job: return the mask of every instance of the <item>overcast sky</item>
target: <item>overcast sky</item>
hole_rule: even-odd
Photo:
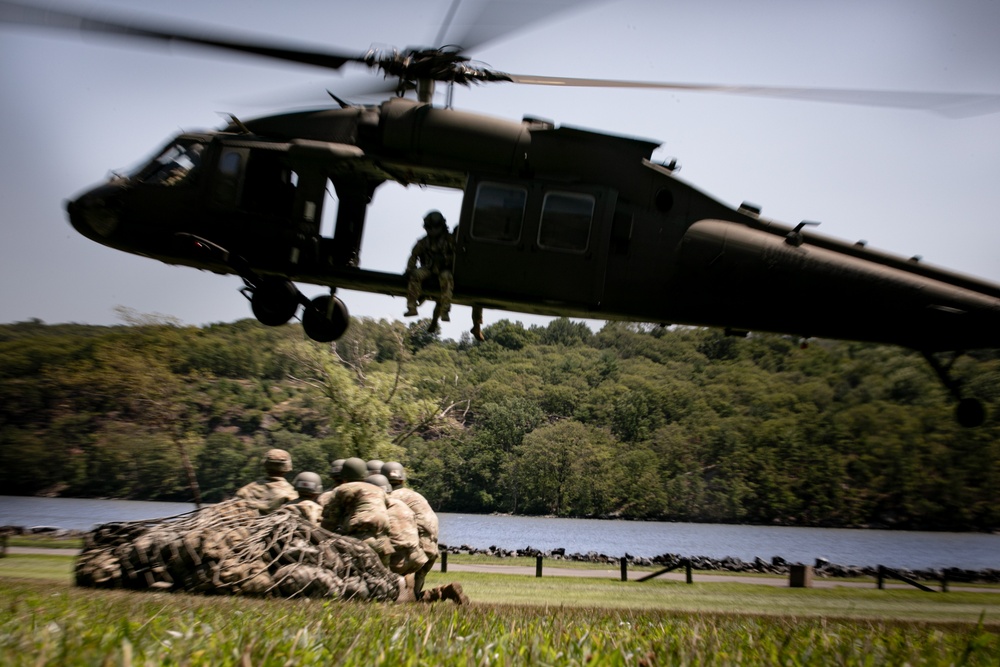
[[[67,223],[63,200],[148,156],[179,130],[220,127],[222,111],[248,118],[284,109],[309,90],[321,102],[327,89],[347,88],[344,78],[315,69],[192,49],[136,49],[118,42],[0,25],[0,323],[39,318],[47,322],[118,323],[115,306],[171,316],[191,325],[249,318],[249,304],[239,295],[240,279],[163,264],[105,248],[78,235]],[[746,200],[762,206],[764,216],[788,223],[822,221],[818,232],[891,252],[1000,282],[1000,113],[957,119],[920,111],[673,92],[545,88],[504,84],[456,91],[455,107],[516,120],[529,114],[569,125],[662,141],[656,159],[678,158],[681,178],[733,207]],[[590,4],[483,47],[473,55],[496,68],[514,73],[706,83],[986,93],[1000,94],[1000,1],[842,0],[837,2],[702,0],[698,2],[623,0]],[[113,13],[120,9],[360,53],[375,45],[403,47],[433,42],[450,0],[368,2],[175,0],[170,3],[132,0],[61,4]],[[387,185],[380,187],[369,213],[361,259],[364,268],[402,272],[425,211],[439,207],[452,222],[457,221],[460,193]],[[352,315],[401,319],[404,299],[341,291]],[[444,336],[456,339],[468,326],[468,308],[457,307]],[[503,317],[532,324],[548,321],[515,313],[487,312],[487,324]],[[320,294],[323,288],[303,285],[306,295]]]

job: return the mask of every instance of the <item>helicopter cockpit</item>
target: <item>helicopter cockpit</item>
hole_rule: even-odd
[[[171,142],[153,159],[142,166],[125,175],[131,180],[154,185],[172,186],[187,180],[200,166],[205,146],[202,142],[189,138],[181,137]]]

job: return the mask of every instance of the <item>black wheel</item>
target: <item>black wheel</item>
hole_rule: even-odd
[[[973,428],[981,426],[985,420],[985,410],[983,405],[979,400],[971,398],[965,398],[960,401],[956,409],[956,418],[959,424],[966,428]]]
[[[259,321],[268,326],[279,326],[285,324],[294,316],[298,306],[298,291],[291,281],[274,278],[268,278],[261,281],[260,285],[253,290],[251,300],[252,312]]]
[[[349,315],[346,305],[338,298],[327,295],[312,299],[309,307],[304,309],[302,319],[303,328],[306,334],[314,340],[321,342],[331,342],[340,338],[348,328],[349,322]]]

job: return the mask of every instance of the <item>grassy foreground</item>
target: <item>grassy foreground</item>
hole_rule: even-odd
[[[60,556],[13,556],[0,560],[0,665],[355,665],[584,664],[588,665],[759,664],[841,664],[845,665],[932,664],[997,665],[1000,657],[1000,595],[993,593],[931,594],[909,591],[791,589],[742,584],[623,583],[613,580],[433,572],[431,586],[449,579],[460,580],[474,602],[472,606],[346,603],[305,600],[288,601],[81,589],[70,585],[71,558]]]

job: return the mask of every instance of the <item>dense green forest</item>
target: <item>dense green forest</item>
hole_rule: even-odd
[[[401,460],[413,484],[441,511],[833,526],[879,526],[959,530],[1000,528],[1000,358],[994,353],[960,357],[953,369],[969,393],[985,401],[989,418],[983,428],[963,429],[953,421],[953,403],[921,355],[903,349],[845,342],[811,341],[768,335],[733,338],[713,330],[609,322],[596,334],[585,325],[560,318],[541,328],[504,320],[485,328],[486,342],[440,340],[426,333],[426,325],[358,319],[335,346],[309,342],[297,325],[269,329],[249,320],[198,328],[131,314],[124,326],[49,325],[35,321],[0,326],[0,466],[4,493],[172,500],[220,500],[260,473],[260,455],[271,446],[291,451],[296,470],[327,471],[331,460],[349,456]]]

